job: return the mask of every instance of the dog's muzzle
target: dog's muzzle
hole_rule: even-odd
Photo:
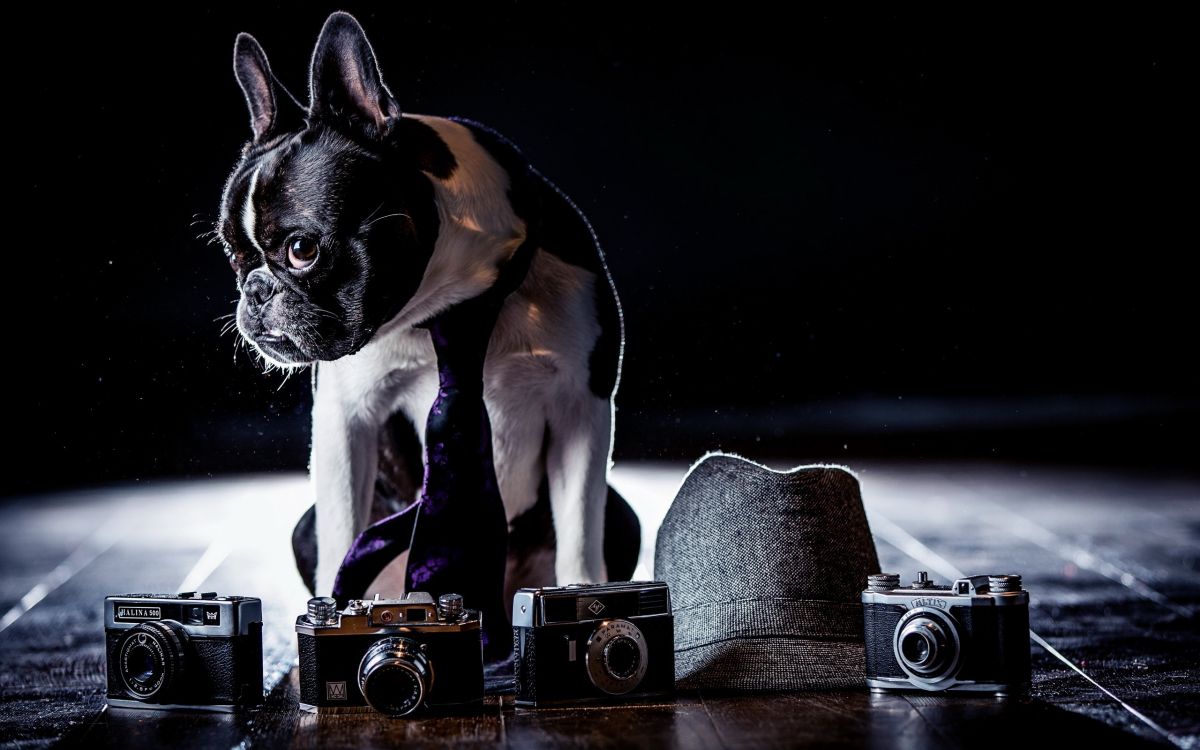
[[[251,271],[243,285],[242,293],[248,309],[247,311],[255,317],[259,316],[263,308],[277,292],[278,288],[276,279],[264,268],[259,268]]]
[[[280,291],[280,283],[266,268],[258,268],[249,273],[242,287],[243,308],[239,317],[243,333],[265,354],[279,363],[288,364],[298,364],[308,359],[296,341],[283,331],[279,320],[280,310],[267,308]]]

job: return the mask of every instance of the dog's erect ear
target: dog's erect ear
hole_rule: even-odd
[[[387,135],[401,116],[400,107],[382,80],[374,52],[360,24],[347,12],[335,12],[325,22],[313,54],[310,78],[310,116],[336,119],[372,138],[379,138]]]
[[[237,36],[234,49],[234,70],[237,81],[244,94],[249,110],[254,143],[259,143],[293,124],[298,125],[303,115],[302,108],[294,98],[273,76],[266,56],[260,44],[250,34],[242,33]]]

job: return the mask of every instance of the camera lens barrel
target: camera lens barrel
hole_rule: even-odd
[[[941,625],[934,621],[924,618],[918,618],[909,622],[900,634],[900,649],[902,657],[908,666],[915,671],[928,674],[933,673],[945,662],[949,649],[950,641]]]
[[[186,654],[188,635],[181,624],[172,620],[142,622],[126,631],[118,645],[117,656],[117,668],[125,691],[132,699],[144,701],[153,699],[160,702],[171,693],[186,670]]]
[[[639,685],[645,676],[648,664],[648,652],[643,633],[636,625],[626,620],[605,620],[594,630],[588,640],[585,659],[588,676],[595,687],[611,695],[621,695],[632,691]]]
[[[956,626],[946,614],[931,608],[917,608],[908,611],[899,621],[894,632],[893,643],[895,658],[901,668],[914,682],[931,689],[943,681],[953,679],[960,661],[961,644]]]
[[[635,643],[630,638],[622,636],[609,641],[603,651],[603,660],[607,673],[619,679],[627,679],[636,672],[641,663],[640,654]]]
[[[365,653],[359,668],[359,687],[367,703],[376,710],[387,715],[402,716],[410,714],[422,706],[432,681],[432,670],[420,644],[412,639],[400,637],[389,637],[376,642]]]

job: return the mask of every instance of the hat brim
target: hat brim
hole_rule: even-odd
[[[695,689],[710,688],[753,691],[861,689],[865,687],[865,649],[861,642],[807,639],[794,637],[758,637],[754,638],[734,638],[675,651],[676,684],[679,689]]]

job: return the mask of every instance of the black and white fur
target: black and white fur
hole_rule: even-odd
[[[622,343],[622,321],[615,290],[589,224],[566,197],[528,166],[509,143],[476,123],[403,113],[381,78],[373,50],[358,23],[346,13],[334,13],[324,25],[312,58],[309,107],[303,108],[278,84],[257,41],[240,34],[235,49],[235,73],[248,102],[254,137],[225,187],[219,228],[241,289],[237,320],[240,332],[268,361],[283,367],[316,366],[310,470],[316,502],[316,593],[328,595],[347,547],[371,520],[387,427],[401,415],[422,439],[439,382],[429,332],[414,326],[487,289],[519,246],[532,239],[537,243],[527,277],[506,301],[488,347],[485,369],[485,401],[492,427],[497,479],[510,523],[534,506],[547,488],[556,545],[554,575],[559,583],[605,580],[604,518]],[[295,269],[289,247],[316,253],[312,265]]]

